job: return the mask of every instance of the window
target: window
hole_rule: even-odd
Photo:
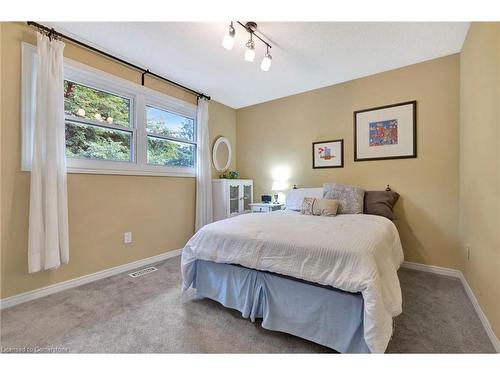
[[[147,154],[147,160],[148,164],[188,167],[194,167],[196,150],[194,120],[190,118],[161,109],[150,106],[146,106],[146,126],[148,143]]]
[[[66,156],[70,158],[79,158],[124,161],[132,161],[132,142],[134,137],[130,121],[130,99],[91,88],[65,79],[64,84],[64,104],[66,132]]]
[[[196,106],[176,99],[65,58],[64,105],[67,167],[69,173],[90,173],[191,176],[195,175],[197,145],[196,140]],[[24,42],[22,47],[23,95],[22,113],[23,133],[23,170],[31,170],[34,109],[34,96],[36,77],[36,48]]]

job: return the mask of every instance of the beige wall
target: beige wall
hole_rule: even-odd
[[[461,55],[460,79],[461,83],[460,96],[460,212],[460,235],[465,276],[495,332],[500,338],[500,152],[500,23],[473,23],[470,28]],[[467,260],[467,246],[470,246],[470,256]]]
[[[2,298],[162,253],[166,251],[181,248],[194,231],[195,193],[195,178],[126,176],[70,174],[68,180],[70,255],[70,263],[57,270],[31,274],[27,274],[27,237],[28,229],[29,173],[20,171],[21,143],[20,110],[21,54],[21,41],[36,43],[33,31],[22,23],[2,23],[1,28],[1,170],[1,294]],[[121,65],[67,43],[65,50],[65,56],[139,84],[140,74]],[[212,101],[209,106],[211,119],[209,125],[215,134],[235,137],[234,110]],[[147,85],[162,92],[195,104],[196,98],[187,92],[148,78]],[[133,231],[133,243],[128,245],[123,244],[124,231]]]
[[[274,168],[290,169],[289,183],[303,186],[321,186],[323,182],[335,181],[380,190],[388,184],[402,195],[395,208],[406,260],[416,262],[456,268],[460,265],[458,238],[458,173],[459,55],[445,57],[324,88],[237,110],[237,131],[238,167],[244,177],[253,178],[255,186],[255,198],[270,191]],[[417,100],[418,159],[353,162],[353,111],[410,100]],[[312,169],[311,142],[344,138],[345,167],[334,169]]]
[[[236,149],[236,111],[232,108],[211,100],[209,109],[210,133],[210,146],[212,151],[216,139],[222,136],[226,137],[231,144],[232,154],[231,163],[229,169],[234,170],[236,169],[237,160]],[[220,174],[215,168],[212,162],[212,177],[217,179]],[[226,160],[222,154],[220,160]]]

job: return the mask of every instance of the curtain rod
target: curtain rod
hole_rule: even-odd
[[[56,31],[54,28],[50,28],[39,23],[31,21],[26,22],[28,25],[39,29],[47,33],[48,33],[49,37],[54,36],[64,39],[72,43],[83,47],[87,49],[102,55],[108,58],[116,61],[122,64],[142,72],[141,81],[142,86],[144,86],[144,81],[145,75],[149,75],[194,94],[199,98],[201,97],[210,100],[210,96],[204,94],[196,91],[176,82],[161,76],[146,69],[110,54],[66,35]]]

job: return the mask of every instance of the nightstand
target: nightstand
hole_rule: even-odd
[[[279,204],[269,203],[252,203],[251,205],[250,203],[251,211],[254,212],[259,213],[265,213],[283,209],[284,204],[278,203]]]

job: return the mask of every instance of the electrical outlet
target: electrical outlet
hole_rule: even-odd
[[[466,244],[466,253],[467,259],[469,262],[470,258],[471,248],[469,244]]]
[[[127,244],[132,243],[132,232],[125,232],[124,235],[124,243]]]

